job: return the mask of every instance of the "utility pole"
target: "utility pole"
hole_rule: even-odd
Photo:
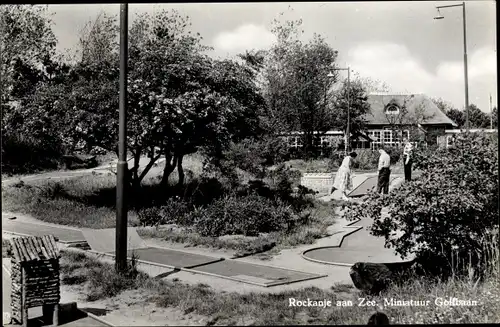
[[[492,109],[493,111],[492,102],[492,96],[490,92],[490,98],[489,96],[490,104],[490,129],[493,129],[493,113]]]
[[[464,59],[464,71],[465,93],[465,104],[466,126],[466,130],[468,133],[470,129],[469,116],[469,101],[468,78],[468,68],[467,49],[466,26],[466,13],[465,2],[462,2],[462,4],[449,5],[441,6],[437,6],[438,14],[434,19],[439,20],[445,18],[440,14],[440,9],[446,8],[457,7],[462,7],[463,23],[463,43],[464,51],[463,55]]]
[[[347,122],[345,140],[345,154],[346,156],[349,150],[350,152],[350,94],[351,90],[350,85],[350,67],[346,67],[348,68],[332,68],[332,71],[336,71],[345,70],[348,72],[347,81]],[[334,73],[329,72],[328,77],[335,77]]]
[[[118,273],[124,272],[127,267],[127,210],[126,191],[128,183],[127,176],[128,171],[126,138],[127,118],[127,86],[128,64],[128,3],[120,4],[120,62],[119,97],[119,156],[117,166],[116,225],[116,233],[115,248],[116,246],[115,268]]]

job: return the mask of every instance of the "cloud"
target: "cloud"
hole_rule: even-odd
[[[264,49],[269,47],[274,43],[276,39],[274,35],[262,25],[246,24],[238,26],[235,30],[227,32],[227,31],[219,33],[214,39],[213,43],[216,50],[234,53],[244,52],[245,50],[256,49]]]
[[[455,61],[441,62],[434,72],[427,71],[405,46],[391,43],[378,43],[368,42],[357,45],[348,52],[348,61],[351,67],[361,75],[385,82],[391,86],[393,92],[424,93],[432,97],[440,97],[452,103],[458,108],[463,108],[464,102],[464,86],[463,82],[464,74],[463,61]],[[489,111],[489,94],[492,93],[494,101],[496,97],[496,52],[487,48],[481,48],[469,55],[468,65],[469,79],[469,102],[474,103],[484,111]]]

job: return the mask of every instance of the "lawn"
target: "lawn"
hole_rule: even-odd
[[[136,270],[132,261],[129,265],[129,271],[122,276],[116,275],[110,264],[100,262],[81,252],[62,252],[61,266],[62,284],[82,288],[88,302],[110,297],[118,302],[123,291],[133,289],[143,295],[137,298],[145,304],[153,303],[158,308],[178,308],[186,314],[192,313],[208,317],[209,324],[227,325],[240,324],[269,325],[310,324],[337,325],[364,325],[374,311],[374,307],[358,305],[362,299],[375,302],[387,314],[392,324],[488,323],[500,321],[500,286],[497,272],[483,283],[476,283],[472,280],[462,280],[454,279],[444,283],[430,283],[420,279],[412,280],[401,286],[395,286],[379,296],[367,296],[347,285],[334,285],[329,291],[312,287],[272,294],[251,293],[247,294],[216,292],[206,285],[201,284],[194,286],[158,279],[154,279]],[[331,307],[325,308],[289,305],[292,300],[331,300]],[[439,306],[439,300],[451,298],[478,301],[476,306]],[[424,306],[392,306],[386,305],[390,299],[399,300],[430,301]]]

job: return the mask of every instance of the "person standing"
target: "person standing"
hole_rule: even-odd
[[[388,194],[389,189],[390,173],[390,157],[388,153],[383,149],[379,149],[380,156],[379,160],[378,169],[378,178],[377,191],[380,193]]]
[[[412,160],[413,150],[413,146],[405,137],[404,141],[403,160],[404,165],[404,169],[405,181],[411,181]]]
[[[346,190],[347,191],[352,189],[352,169],[353,161],[357,156],[356,152],[352,152],[343,159],[342,163],[337,172],[335,177],[333,186],[331,192],[332,194],[336,190],[340,190],[342,194],[342,199],[347,202],[349,199],[346,194]]]

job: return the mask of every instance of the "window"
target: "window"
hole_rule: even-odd
[[[399,114],[399,110],[398,106],[391,104],[393,105],[388,105],[386,108],[386,114],[390,114],[395,115]]]
[[[392,141],[392,131],[390,130],[384,130],[383,137],[383,142],[384,144],[391,143]]]
[[[408,140],[410,139],[410,135],[409,130],[404,130],[403,133],[403,137],[407,139]]]
[[[370,133],[373,140],[373,142],[380,142],[381,136],[381,132],[379,131],[374,131]]]

